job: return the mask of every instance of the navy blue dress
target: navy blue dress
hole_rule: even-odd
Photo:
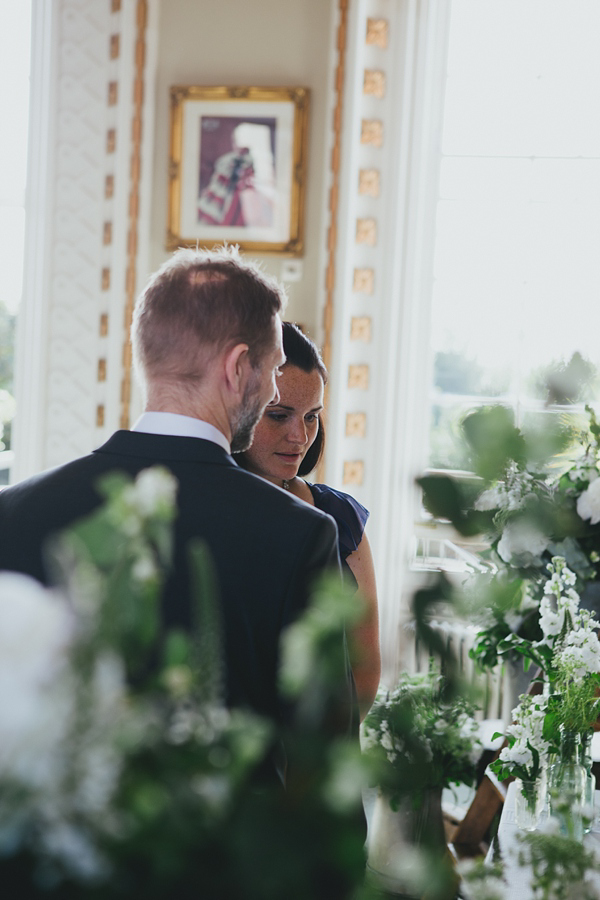
[[[332,516],[337,523],[339,538],[339,550],[344,578],[350,585],[357,587],[355,578],[346,561],[348,556],[356,550],[362,539],[369,512],[366,508],[350,495],[332,488],[324,484],[311,484],[306,482],[311,491],[316,507]]]

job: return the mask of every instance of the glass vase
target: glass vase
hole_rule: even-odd
[[[528,831],[534,831],[538,825],[545,806],[546,796],[546,783],[545,772],[542,771],[537,779],[528,781],[520,779],[515,780],[516,791],[515,798],[515,821],[518,829]]]
[[[582,763],[581,750],[581,741],[579,733],[567,731],[561,727],[561,737],[559,754],[555,762],[549,768],[548,787],[550,814],[558,821],[561,834],[579,841],[583,840],[583,809],[586,803],[587,772]]]
[[[581,743],[581,761],[586,771],[586,783],[585,796],[586,816],[584,822],[584,833],[589,833],[593,827],[595,815],[595,799],[596,779],[592,771],[592,766],[593,762],[591,752],[591,745],[593,734],[593,730],[581,733],[580,737]]]
[[[368,858],[367,863],[368,881],[378,890],[382,890],[386,896],[399,896],[416,899],[422,897],[427,883],[428,873],[412,866],[411,861],[415,859],[415,850],[427,851],[437,862],[440,876],[442,880],[438,886],[440,900],[450,900],[456,896],[457,877],[446,840],[441,802],[442,791],[436,787],[424,792],[416,803],[414,797],[405,797],[396,808],[392,808],[389,797],[383,792],[378,792],[369,823],[367,843]]]

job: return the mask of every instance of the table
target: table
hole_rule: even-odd
[[[499,854],[504,868],[504,876],[508,886],[508,895],[518,900],[529,900],[532,896],[530,884],[530,871],[528,867],[519,866],[517,860],[520,843],[517,838],[518,832],[515,821],[515,795],[518,785],[513,781],[508,787],[507,795],[503,807],[498,832],[491,845],[486,858],[486,862],[491,863],[498,859]],[[600,789],[595,794],[596,817],[591,833],[584,835],[584,844],[594,848],[600,855]],[[593,874],[591,880],[600,893],[600,872]]]

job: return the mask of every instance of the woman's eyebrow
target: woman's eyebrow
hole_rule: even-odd
[[[289,406],[281,403],[277,403],[268,405],[267,409],[282,409],[288,411],[293,411],[296,409],[292,406]],[[318,406],[308,411],[312,413],[321,411],[324,407],[321,405]]]

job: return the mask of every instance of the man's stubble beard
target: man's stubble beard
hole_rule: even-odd
[[[256,395],[258,387],[259,379],[257,379],[246,386],[240,407],[237,411],[232,427],[231,452],[236,453],[245,451],[251,446],[255,429],[262,416],[267,404],[263,404]]]

